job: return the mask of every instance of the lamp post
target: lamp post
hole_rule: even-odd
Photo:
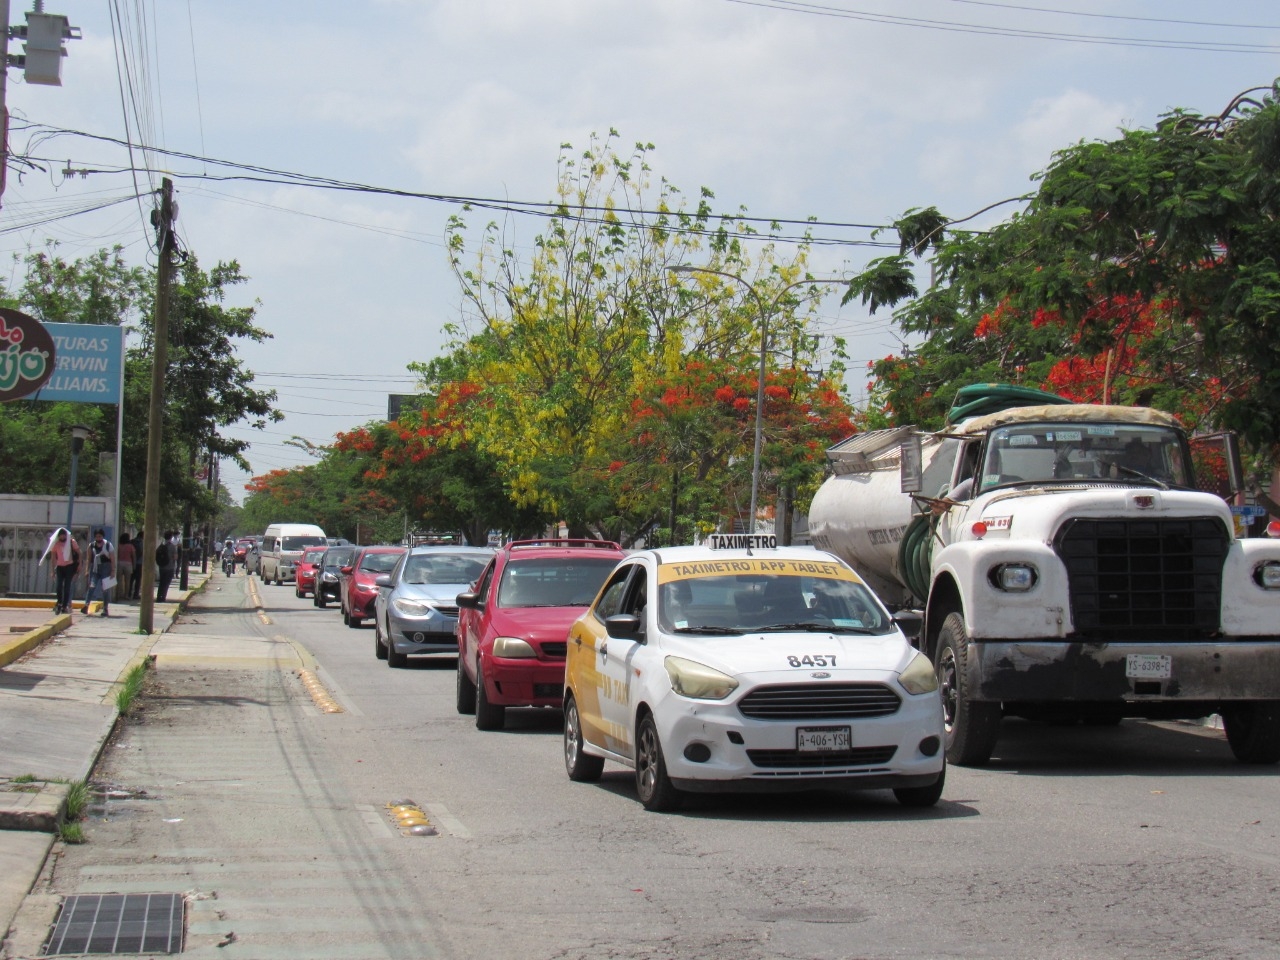
[[[766,304],[760,293],[752,283],[740,275],[711,268],[685,264],[667,266],[667,270],[676,273],[702,273],[711,274],[737,281],[749,292],[756,303],[760,319],[760,353],[755,418],[750,507],[750,534],[755,532],[763,437],[763,413],[765,394],[764,386],[766,370],[768,323],[770,312],[776,309],[784,294],[795,287],[810,284],[837,283],[846,282],[840,278],[806,278],[792,282],[778,290]]]
[[[66,527],[69,536],[73,536],[72,531],[72,524],[75,494],[77,482],[79,456],[90,433],[90,428],[82,425],[73,425],[70,429],[72,441],[71,448],[72,453]]]

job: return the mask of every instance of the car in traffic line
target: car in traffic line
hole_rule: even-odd
[[[359,548],[353,557],[351,564],[340,569],[340,601],[344,623],[350,628],[358,628],[366,617],[372,618],[378,589],[375,582],[378,576],[389,574],[406,551],[404,546],[370,546]]]
[[[305,550],[296,567],[295,574],[295,596],[301,598],[314,593],[317,565],[322,557],[326,548],[318,547]]]
[[[326,548],[316,566],[313,595],[313,605],[321,608],[326,607],[329,600],[339,600],[341,568],[350,564],[352,558],[358,547],[353,545],[333,546]]]
[[[426,654],[456,654],[457,594],[471,588],[494,555],[495,550],[485,547],[448,546],[416,546],[408,549],[391,573],[377,578],[378,596],[375,602],[375,656],[396,668],[406,666],[408,656]]]
[[[567,775],[574,781],[597,781],[607,759],[634,769],[638,798],[647,810],[677,809],[686,792],[890,788],[904,806],[929,806],[939,801],[945,781],[943,708],[937,675],[929,659],[913,647],[880,601],[849,566],[832,554],[810,548],[774,547],[775,538],[758,535],[712,535],[710,545],[649,550],[629,555],[609,577],[592,607],[571,627],[567,650],[563,745]]]
[[[566,640],[569,627],[593,601],[603,581],[625,555],[616,542],[585,539],[516,540],[501,548],[481,577],[475,591],[458,594],[457,711],[475,715],[476,727],[484,731],[504,728],[507,707],[561,707],[563,700]]]

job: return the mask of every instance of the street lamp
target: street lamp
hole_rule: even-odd
[[[755,418],[753,459],[750,504],[750,534],[755,532],[763,436],[763,412],[765,393],[764,389],[766,369],[768,322],[770,312],[776,308],[787,291],[801,285],[846,282],[842,277],[821,279],[808,277],[793,282],[776,291],[767,306],[760,293],[750,281],[739,275],[711,268],[685,264],[667,266],[667,270],[674,273],[707,273],[734,280],[745,287],[756,303],[760,317],[760,353]]]
[[[71,446],[71,467],[66,526],[69,536],[72,536],[72,524],[74,503],[77,481],[79,456],[90,433],[90,428],[82,425],[73,425],[70,429],[72,441]]]

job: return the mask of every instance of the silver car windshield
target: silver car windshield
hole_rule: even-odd
[[[469,584],[475,581],[483,571],[489,560],[488,556],[473,556],[454,554],[435,553],[414,555],[407,557],[401,577],[401,581],[413,584]]]
[[[760,632],[804,631],[882,635],[895,629],[890,615],[863,584],[849,580],[791,574],[775,575],[751,573],[672,580],[660,586],[658,617],[664,631],[686,634],[740,634]]]
[[[1146,425],[1086,422],[1021,424],[997,428],[990,433],[978,491],[998,486],[1023,482],[1042,483],[1078,483],[1084,481],[1112,481],[1188,487],[1192,485],[1179,434],[1170,428]]]

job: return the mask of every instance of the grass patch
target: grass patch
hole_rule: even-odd
[[[79,820],[82,816],[90,798],[90,790],[85,780],[77,780],[70,783],[66,803],[66,820],[71,821]]]
[[[59,837],[64,843],[71,844],[80,844],[86,842],[87,838],[83,830],[82,825],[78,822],[67,822],[59,825]]]
[[[11,778],[10,782],[16,784],[26,784],[35,782],[38,778],[33,774],[24,774]]]
[[[145,661],[132,668],[126,676],[120,688],[116,693],[115,702],[119,713],[124,716],[129,713],[141,690],[145,681],[148,665]]]

